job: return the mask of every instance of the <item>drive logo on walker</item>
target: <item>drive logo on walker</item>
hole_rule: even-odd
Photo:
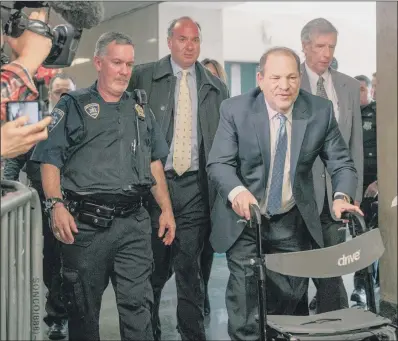
[[[338,259],[337,264],[339,266],[346,266],[359,260],[360,258],[360,251],[361,251],[360,249],[358,250],[352,254],[347,255],[347,256],[344,254]]]

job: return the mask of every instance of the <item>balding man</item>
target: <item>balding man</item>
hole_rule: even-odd
[[[228,315],[228,331],[231,340],[259,340],[259,325],[256,319],[258,309],[256,265],[251,265],[249,259],[256,254],[256,234],[249,224],[242,224],[242,219],[250,220],[249,204],[258,204],[260,208],[262,234],[260,242],[265,254],[296,252],[311,249],[313,244],[320,248],[324,244],[320,219],[316,209],[315,191],[311,171],[317,156],[321,158],[333,180],[334,199],[332,210],[339,219],[344,210],[361,212],[357,207],[346,202],[345,196],[354,197],[357,180],[356,170],[333,113],[332,103],[300,89],[300,59],[294,51],[284,47],[274,47],[261,56],[257,78],[258,87],[245,94],[223,101],[220,110],[220,122],[209,157],[208,166],[209,177],[217,187],[218,193],[213,210],[213,229],[210,240],[216,252],[226,252],[230,275],[226,291],[226,304]],[[309,314],[300,307],[300,300],[307,295],[308,279],[283,275],[272,271],[267,271],[266,282],[266,312],[271,315],[296,315]]]
[[[199,259],[210,228],[210,208],[214,199],[214,190],[208,183],[205,167],[209,153],[219,121],[219,108],[222,101],[228,97],[228,91],[225,84],[214,76],[197,61],[200,53],[201,39],[201,29],[198,23],[187,17],[182,17],[172,21],[169,27],[167,40],[170,54],[157,62],[140,65],[135,67],[128,91],[138,88],[145,89],[148,95],[149,104],[165,136],[170,148],[170,152],[165,163],[165,170],[177,225],[175,241],[171,247],[165,246],[157,237],[160,208],[151,197],[149,204],[153,227],[153,247],[155,266],[152,282],[154,292],[153,325],[155,341],[160,339],[159,304],[162,290],[174,269],[176,282],[178,303],[177,308],[178,329],[183,340],[205,340],[204,317],[204,288]]]

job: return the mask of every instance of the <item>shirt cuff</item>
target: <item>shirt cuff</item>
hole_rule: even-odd
[[[334,198],[338,195],[342,195],[346,197],[348,201],[350,201],[350,197],[346,194],[342,192],[335,192],[334,194]]]
[[[243,186],[238,186],[231,190],[231,191],[228,195],[228,199],[232,204],[236,196],[242,192],[248,190]]]

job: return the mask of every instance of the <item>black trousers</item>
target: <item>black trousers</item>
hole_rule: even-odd
[[[41,185],[36,184],[32,184],[38,193],[41,201],[43,236],[43,280],[48,292],[47,294],[45,308],[47,315],[44,320],[49,327],[54,322],[58,323],[67,318],[67,313],[62,300],[61,285],[61,276],[60,245],[58,240],[54,236],[50,224],[50,220],[48,216],[45,212],[44,205],[45,197]]]
[[[62,285],[69,317],[69,340],[99,340],[99,317],[103,292],[108,285],[110,277],[114,288],[119,316],[120,340],[153,340],[151,321],[151,312],[153,301],[153,295],[150,281],[150,277],[153,267],[153,259],[151,247],[151,229],[149,215],[143,207],[137,212],[126,218],[115,218],[111,228],[99,228],[76,221],[79,233],[75,237],[75,244],[62,244],[61,251],[63,281]]]
[[[348,298],[342,277],[335,277],[331,278],[312,279],[317,289],[316,299],[317,297],[317,313],[322,313],[341,309],[348,308]],[[330,212],[327,196],[325,194],[324,206],[320,216],[323,233],[324,243],[324,247],[330,247],[346,241],[346,230],[339,230],[340,226],[341,228],[343,223],[334,221]]]
[[[369,224],[371,221],[373,214],[371,210],[371,203],[376,200],[372,198],[363,198],[361,205],[361,209],[364,213],[365,222],[368,228],[370,227]],[[354,288],[358,290],[365,289],[366,268],[365,270],[355,272],[354,277]],[[376,176],[374,173],[366,174],[365,172],[364,176],[363,195],[367,188],[372,182],[376,181]],[[373,266],[374,266],[374,283],[378,283],[379,272],[378,261],[376,261]]]
[[[54,322],[58,323],[67,318],[67,313],[62,299],[61,286],[61,271],[60,248],[60,243],[54,236],[50,224],[50,220],[44,212],[42,212],[43,226],[43,241],[44,245],[43,250],[43,277],[44,283],[48,290],[45,308],[47,315],[44,320],[49,326]]]
[[[227,259],[230,275],[226,291],[226,303],[229,320],[228,325],[228,330],[231,340],[259,340],[259,323],[255,320],[258,313],[258,298],[256,269],[249,262],[251,257],[256,256],[256,230],[247,226],[234,244],[227,252]],[[274,217],[269,220],[263,218],[262,229],[262,242],[263,252],[267,254],[302,251],[311,249],[312,238],[297,208],[295,207],[288,212]],[[308,315],[308,305],[303,312],[301,303],[308,290],[308,278],[303,278],[288,276],[267,270],[266,275],[266,301],[268,314],[287,315]]]
[[[214,251],[209,240],[211,229],[211,227],[209,227],[207,236],[205,237],[204,246],[201,256],[201,260],[200,260],[203,278],[204,283],[205,295],[208,294],[208,283],[210,278],[212,265],[213,263],[214,255]]]
[[[172,246],[165,246],[157,235],[159,218],[161,211],[152,198],[150,202],[150,211],[153,230],[152,239],[155,267],[151,280],[154,293],[154,304],[152,320],[155,340],[161,340],[161,328],[159,318],[159,308],[162,289],[174,270],[177,293],[177,321],[182,340],[205,340],[204,315],[203,311],[204,305],[204,288],[200,262],[200,258],[210,222],[210,218],[207,195],[200,182],[198,172],[187,172],[180,177],[170,172],[166,172],[166,176],[176,222],[176,235]]]

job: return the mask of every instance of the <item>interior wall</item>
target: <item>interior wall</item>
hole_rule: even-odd
[[[65,72],[71,75],[74,79],[78,87],[88,87],[96,78],[96,72],[92,60],[96,42],[101,34],[110,31],[117,31],[125,33],[131,36],[135,45],[135,64],[154,61],[158,60],[158,4],[154,4],[149,6],[127,14],[110,19],[89,30],[85,30],[79,45],[75,60],[78,58],[91,58],[90,62],[73,66],[65,69]]]
[[[303,27],[307,22],[318,17],[322,17],[330,21],[339,32],[335,55],[338,61],[340,71],[353,77],[360,74],[364,74],[370,77],[376,68],[376,2],[323,1],[317,2],[299,1],[295,2],[279,1],[254,1],[223,9],[223,52],[225,61],[238,62],[254,62],[258,63],[261,56],[268,48],[275,46],[285,46],[293,49],[303,60],[304,56],[301,45],[300,34]]]
[[[381,314],[393,318],[397,316],[397,207],[391,207],[393,199],[397,196],[397,119],[398,112],[397,101],[397,76],[398,72],[397,67],[397,2],[377,2],[377,99],[378,165],[379,205],[379,224],[386,250],[380,261],[380,280],[381,302],[380,306]]]

